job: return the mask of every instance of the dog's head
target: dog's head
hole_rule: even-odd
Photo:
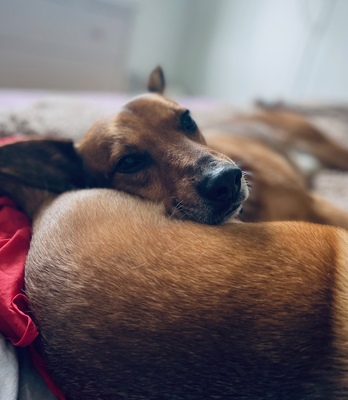
[[[158,68],[151,73],[148,85],[149,93],[136,98],[125,105],[114,118],[96,123],[79,145],[75,146],[71,141],[53,140],[33,140],[4,146],[0,151],[0,191],[11,195],[29,215],[33,215],[42,203],[41,198],[46,197],[51,193],[58,194],[74,188],[93,187],[113,188],[158,203],[163,203],[167,214],[179,219],[187,219],[208,224],[219,224],[240,212],[242,204],[249,193],[242,172],[231,159],[207,147],[203,137],[187,109],[163,96],[164,80],[162,69]]]
[[[114,188],[155,202],[164,204],[167,214],[180,219],[188,219],[207,224],[218,224],[239,213],[243,202],[247,198],[248,190],[242,172],[231,159],[207,147],[204,139],[188,109],[163,96],[165,83],[162,70],[158,68],[151,73],[148,85],[149,93],[136,98],[125,105],[115,117],[108,120],[101,121],[94,125],[83,140],[76,148],[81,157],[94,186]]]

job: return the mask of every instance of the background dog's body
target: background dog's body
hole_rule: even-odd
[[[237,117],[229,123],[222,127],[205,131],[207,143],[210,147],[227,155],[237,162],[243,170],[250,172],[247,176],[252,189],[249,197],[244,205],[244,212],[240,219],[248,221],[300,220],[340,226],[348,229],[348,213],[334,206],[314,192],[312,188],[315,175],[322,168],[335,168],[348,171],[348,150],[328,137],[303,117],[291,112],[270,111]]]
[[[41,347],[51,371],[69,399],[207,399],[226,398],[255,399],[343,399],[348,397],[348,336],[348,233],[336,228],[300,223],[236,224],[212,227],[165,218],[161,207],[110,190],[92,190],[63,194],[43,211],[35,223],[32,243],[26,266],[26,291],[41,334]]]
[[[239,216],[241,220],[248,222],[273,221],[287,220],[308,221],[322,224],[326,224],[348,228],[348,213],[330,203],[316,193],[309,187],[308,176],[298,167],[288,159],[285,155],[258,139],[236,135],[216,133],[207,137],[207,143],[216,150],[222,152],[235,160],[244,171],[248,171],[247,177],[248,182],[251,187],[250,194],[243,206],[243,214]]]

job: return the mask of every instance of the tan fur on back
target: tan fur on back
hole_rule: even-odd
[[[338,350],[338,361],[341,365],[340,366],[345,373],[342,378],[344,382],[344,386],[348,387],[348,359],[346,355],[348,351],[348,276],[347,272],[348,258],[348,235],[344,232],[338,232],[340,240],[337,244],[338,266],[336,272],[336,283],[334,293],[335,306],[333,314],[334,327],[334,340],[335,346]]]
[[[54,377],[71,399],[164,399],[201,399],[230,398],[255,399],[339,399],[341,390],[347,395],[347,386],[341,387],[345,374],[334,361],[347,359],[347,351],[334,340],[338,328],[333,320],[335,307],[340,301],[334,293],[337,266],[348,268],[340,255],[347,251],[346,233],[335,228],[301,223],[232,224],[214,227],[164,218],[162,207],[107,190],[91,190],[64,194],[54,201],[35,224],[33,240],[26,268],[26,286],[31,305],[39,326],[43,352]]]

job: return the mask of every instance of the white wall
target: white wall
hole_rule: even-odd
[[[283,98],[294,101],[317,100],[348,101],[348,0],[163,0],[127,0],[137,4],[138,10],[133,37],[129,67],[133,79],[143,85],[149,71],[157,63],[162,65],[170,83],[185,93],[212,96],[228,100],[240,105],[249,105],[256,97],[272,100]]]
[[[341,0],[218,0],[219,13],[214,31],[209,40],[203,65],[204,73],[202,81],[193,89],[197,92],[227,99],[242,105],[249,104],[257,97],[269,99],[285,98],[296,101],[308,99],[342,101],[348,101],[348,1]]]
[[[200,93],[203,89],[202,82],[205,78],[204,74],[207,51],[207,45],[218,21],[218,16],[220,8],[220,0],[122,0],[127,3],[134,5],[136,10],[129,57],[128,66],[133,89],[138,90],[143,88],[149,73],[156,65],[161,65],[164,69],[171,93],[184,93],[193,94]]]
[[[220,17],[220,26],[214,33],[208,48],[205,70],[205,85],[203,91],[218,96],[234,99],[239,102],[246,102],[256,95],[266,94],[271,97],[280,95],[282,92],[288,95],[292,93],[296,69],[303,50],[304,43],[303,38],[306,33],[304,25],[299,19],[298,4],[301,0],[269,0],[257,1],[253,0],[235,1],[226,0],[221,2]]]
[[[240,105],[250,104],[257,97],[271,100],[282,98],[295,101],[310,99],[319,100],[348,101],[348,0],[65,0],[0,0],[0,42],[2,49],[0,61],[0,87],[31,87],[66,89],[121,90],[129,87],[138,92],[143,89],[150,71],[158,64],[162,65],[172,92],[211,96],[228,100]],[[117,9],[126,11],[113,14]]]
[[[15,88],[53,89],[68,90],[121,90],[127,88],[125,76],[125,60],[128,56],[130,30],[132,21],[132,8],[127,5],[115,1],[77,0],[64,1],[60,0],[0,0],[0,44],[1,48],[0,65],[0,87]]]
[[[328,98],[335,100],[348,102],[348,1],[344,0],[336,0],[336,5],[333,10],[332,17],[326,33],[323,38],[315,57],[312,70],[304,90],[306,96],[317,98],[317,97],[325,99]]]
[[[135,6],[135,11],[134,30],[132,34],[130,51],[127,65],[129,70],[129,74],[136,90],[138,85],[142,85],[153,68],[160,64],[163,67],[168,78],[175,84],[178,75],[177,71],[179,63],[178,57],[182,40],[182,32],[186,26],[187,12],[187,0],[130,0]]]

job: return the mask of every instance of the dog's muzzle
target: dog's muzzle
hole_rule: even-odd
[[[215,225],[223,223],[231,217],[238,215],[242,208],[242,204],[246,199],[248,195],[246,185],[242,183],[244,179],[241,169],[230,163],[225,163],[218,165],[211,164],[209,168],[203,172],[200,180],[196,185],[196,190],[200,197],[204,201],[204,206],[201,212],[194,213],[191,218],[199,222],[207,224]]]
[[[217,162],[211,161],[204,166],[200,165],[199,172],[197,171],[195,175],[200,177],[193,183],[196,194],[192,202],[193,196],[185,198],[185,193],[179,198],[174,197],[167,211],[171,216],[177,218],[185,220],[191,220],[200,223],[211,225],[219,225],[229,220],[238,216],[242,209],[243,202],[247,199],[249,191],[242,171],[234,164],[230,162]]]

